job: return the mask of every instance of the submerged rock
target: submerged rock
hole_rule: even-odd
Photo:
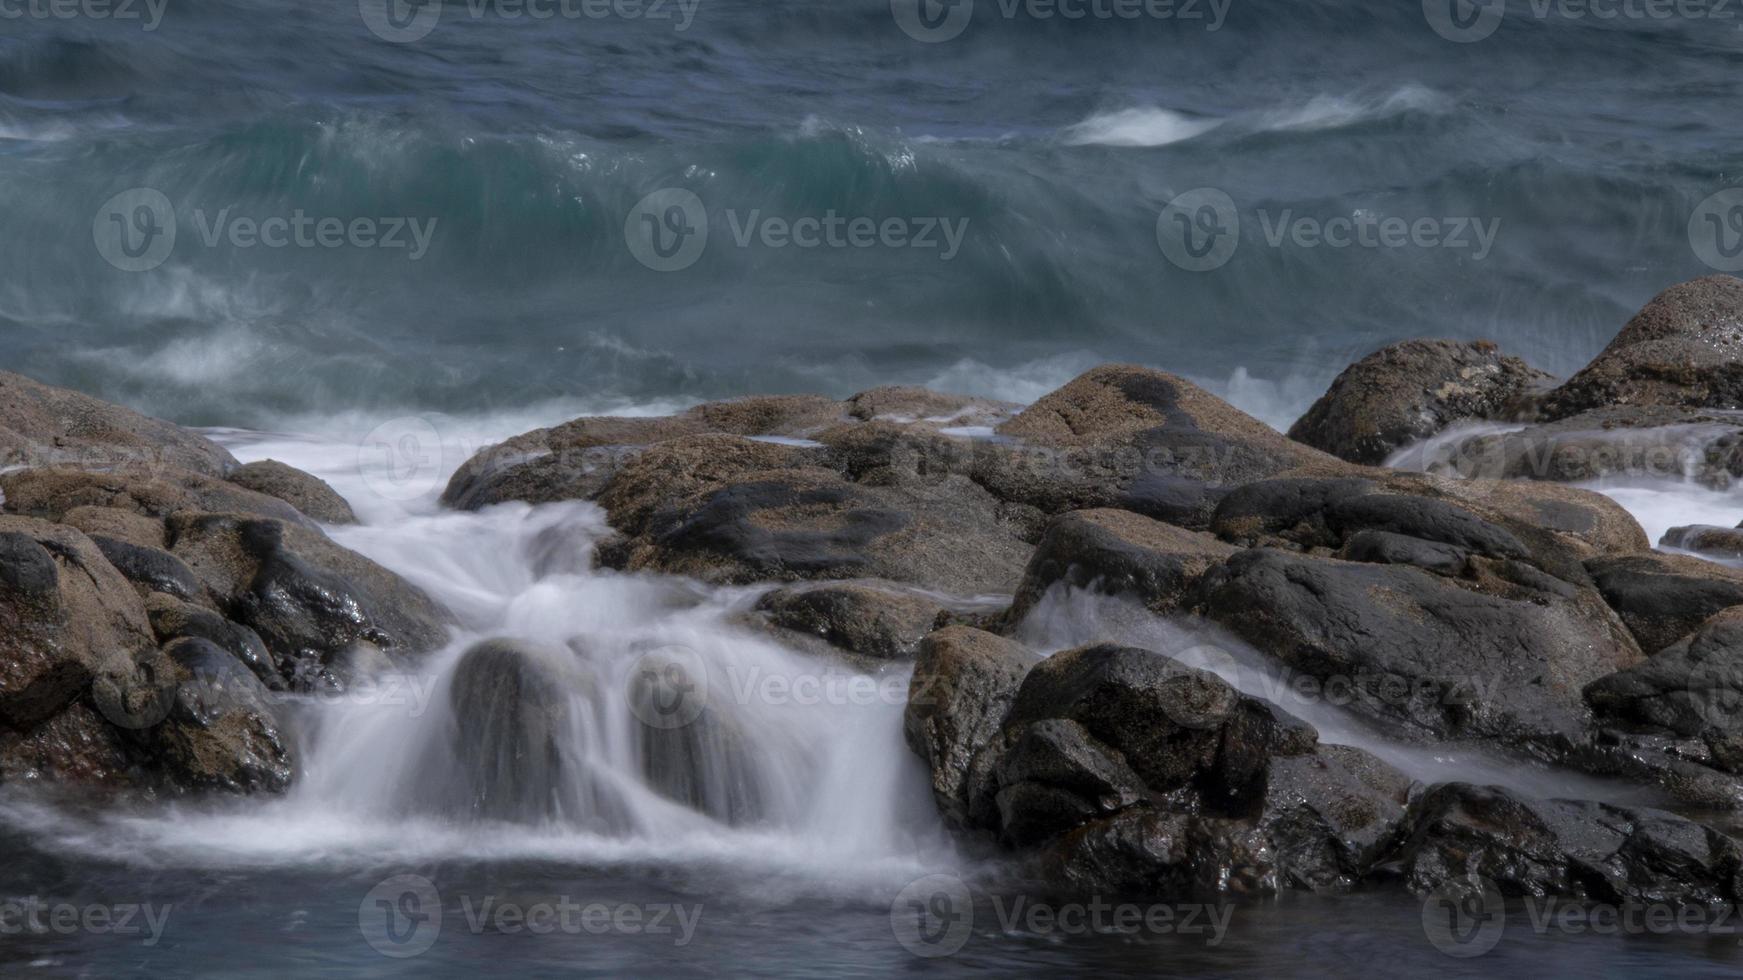
[[[563,765],[563,746],[572,736],[571,694],[558,653],[536,649],[513,640],[494,639],[478,642],[463,654],[450,681],[450,704],[455,720],[453,752],[466,794],[466,805],[472,816],[527,823],[554,818],[559,814],[565,776],[574,776]]]
[[[1658,543],[1662,546],[1681,549],[1695,552],[1721,560],[1732,560],[1743,559],[1743,529],[1701,525],[1692,525],[1670,528]]]
[[[1512,431],[1478,433],[1433,444],[1401,461],[1405,465],[1446,476],[1574,482],[1610,478],[1678,481],[1691,478],[1716,489],[1729,488],[1743,473],[1743,413],[1658,407],[1611,406]]]
[[[1491,343],[1441,340],[1412,340],[1382,348],[1344,370],[1320,399],[1289,429],[1289,438],[1355,463],[1376,465],[1401,448],[1434,435],[1456,422],[1485,420],[1508,421],[1535,413],[1534,399],[1554,383],[1552,377],[1517,358],[1504,355]]]

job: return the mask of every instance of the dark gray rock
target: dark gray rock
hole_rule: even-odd
[[[481,640],[465,652],[456,667],[450,684],[450,703],[456,722],[453,748],[458,769],[465,784],[466,807],[473,816],[506,821],[535,822],[558,815],[564,777],[562,744],[569,734],[571,697],[557,653],[533,649],[514,640]]]
[[[1728,772],[1743,772],[1743,606],[1719,612],[1687,636],[1634,667],[1597,680],[1587,687],[1585,695],[1596,711],[1612,720],[1702,740],[1710,753],[1704,761]]]
[[[161,592],[186,600],[194,599],[202,593],[200,583],[189,568],[174,556],[163,550],[135,545],[126,541],[95,534],[91,539],[115,569],[141,589],[142,596],[154,592]]]
[[[1681,639],[1717,612],[1743,603],[1743,572],[1691,557],[1648,552],[1640,554],[1592,559],[1586,563],[1598,590],[1632,632],[1644,652],[1654,653]]]

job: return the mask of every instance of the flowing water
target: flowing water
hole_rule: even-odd
[[[1031,967],[1124,973],[1340,975],[1379,955],[1405,969],[1485,975],[1541,965],[1718,974],[1743,962],[1743,951],[1709,937],[1578,937],[1537,930],[1518,912],[1508,941],[1470,965],[1442,954],[1426,937],[1421,906],[1395,890],[1210,907],[1159,931],[1071,931],[1020,917],[1021,902],[1046,901],[998,856],[954,843],[933,810],[924,773],[900,735],[907,670],[870,673],[785,646],[741,619],[760,590],[591,569],[591,544],[608,531],[596,506],[581,502],[457,513],[437,509],[432,491],[383,496],[391,463],[346,438],[213,430],[241,459],[280,458],[327,478],[353,501],[366,523],[329,529],[334,538],[398,571],[449,605],[460,621],[452,643],[411,674],[387,674],[342,696],[307,697],[287,705],[300,735],[301,777],[286,797],[97,811],[12,788],[0,797],[0,840],[14,858],[0,874],[0,894],[160,910],[162,936],[0,935],[0,962],[57,973],[185,971],[209,975],[270,975],[325,968],[367,975],[457,973],[500,961],[529,972],[701,974],[717,968],[767,975],[869,974],[924,964],[943,970]],[[1326,741],[1366,746],[1415,778],[1504,784],[1529,793],[1652,805],[1654,794],[1464,746],[1407,746],[1375,733],[1331,701],[1278,695],[1274,665],[1208,625],[1161,619],[1124,600],[1055,590],[1022,625],[1021,638],[1042,653],[1096,640],[1139,644],[1218,671],[1249,693],[1279,701],[1317,726]],[[452,691],[462,650],[484,637],[512,637],[545,652],[563,709],[541,795],[491,812],[472,807],[472,786],[493,769],[470,757]],[[898,909],[906,887],[939,874],[964,883],[973,901],[970,930],[950,957],[928,962],[903,945]],[[632,693],[650,662],[681,661],[703,692],[685,730],[705,733],[678,753],[657,751],[662,722]],[[562,908],[561,902],[635,916],[645,927],[556,928],[543,935],[493,917],[502,909]],[[441,928],[391,934],[374,902],[410,888]],[[455,429],[482,440],[526,423],[519,417]],[[1687,501],[1706,493],[1666,484],[1655,492]],[[249,960],[268,944],[272,959]]]
[[[0,365],[211,431],[243,458],[281,458],[333,482],[365,520],[332,535],[413,580],[454,609],[462,626],[423,671],[346,699],[295,703],[302,777],[285,799],[102,813],[7,788],[0,802],[0,897],[169,906],[162,938],[0,932],[0,970],[88,975],[480,972],[858,974],[914,969],[1342,976],[1360,970],[1703,975],[1737,969],[1734,941],[1544,935],[1521,923],[1491,955],[1462,962],[1426,942],[1420,906],[1392,892],[1242,905],[1219,936],[1185,930],[1067,934],[1008,920],[1002,901],[1025,891],[995,856],[964,852],[944,834],[900,731],[905,675],[865,675],[786,647],[741,622],[757,591],[592,571],[587,554],[605,526],[588,504],[444,514],[432,502],[448,472],[490,440],[588,412],[663,413],[713,397],[910,383],[1028,402],[1102,360],[1132,360],[1185,374],[1282,429],[1355,357],[1409,336],[1485,337],[1557,374],[1577,369],[1659,288],[1710,271],[1695,212],[1738,178],[1743,31],[1734,17],[1578,17],[1538,0],[1505,3],[1498,31],[1480,43],[1452,44],[1432,30],[1433,4],[1346,0],[1182,0],[1168,17],[1052,17],[1006,0],[918,7],[906,0],[670,0],[661,13],[531,15],[507,0],[438,3],[428,35],[396,44],[379,0],[133,0],[128,17],[62,16],[20,0],[0,9]],[[475,812],[477,766],[452,700],[462,649],[498,635],[541,649],[561,725],[536,775],[550,791],[505,812]],[[1053,594],[1024,628],[1038,650],[1113,637],[1196,658],[1254,694],[1276,691],[1263,658],[1225,637],[1082,594]],[[1289,703],[1333,740],[1366,745],[1409,773],[1638,803],[1637,791],[1456,746],[1428,752],[1382,739],[1328,703]],[[899,943],[891,904],[914,879],[937,873],[968,881],[977,899],[966,946],[930,963]],[[534,906],[566,897],[611,908],[699,912],[689,928],[542,934],[478,924],[477,902]],[[1199,187],[1228,194],[1241,243],[1221,268],[1195,273],[1170,260],[1165,206]],[[623,689],[675,662],[704,684],[708,735],[692,742],[651,741]],[[690,191],[711,233],[691,265],[667,272],[635,250],[634,219],[646,194]],[[1629,507],[1653,536],[1680,522],[1737,523],[1738,495],[1665,482],[1597,487]],[[833,218],[939,229],[932,245],[806,248],[762,234],[768,223]],[[1319,224],[1400,218],[1459,235],[1434,247],[1330,247],[1278,232],[1302,217]],[[382,930],[379,885],[404,874],[426,881],[440,936],[415,957]],[[257,238],[265,222],[301,218],[398,226],[400,240],[273,248]],[[947,44],[915,41],[911,15],[970,16]],[[158,193],[164,209],[116,208],[117,194]],[[129,262],[173,228],[174,242],[145,269]]]

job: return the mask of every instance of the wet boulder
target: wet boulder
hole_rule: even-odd
[[[98,534],[90,536],[92,541],[115,568],[139,589],[143,598],[154,592],[160,592],[185,600],[191,600],[201,595],[202,589],[200,582],[186,565],[170,553],[161,549],[141,546],[119,539]]]
[[[1717,560],[1732,561],[1743,559],[1743,529],[1703,525],[1690,525],[1670,528],[1659,542],[1660,546],[1691,551]]]
[[[1204,529],[1218,501],[1234,486],[1296,470],[1323,474],[1343,471],[1347,463],[1291,440],[1185,380],[1163,372],[1129,365],[1106,365],[1089,371],[996,428],[1002,442],[990,443],[974,456],[974,479],[1002,500],[1032,506],[1048,513],[1103,507],[1120,508],[1188,528]]]
[[[755,750],[730,699],[721,696],[726,687],[711,682],[707,666],[698,653],[687,648],[675,647],[647,651],[634,663],[625,692],[635,721],[634,742],[646,785],[660,795],[728,825],[740,826],[755,823],[767,817],[775,778],[791,774],[768,772],[769,761]]]
[[[1508,431],[1454,435],[1423,446],[1396,461],[1397,466],[1451,477],[1572,482],[1612,478],[1643,480],[1680,480],[1690,478],[1715,489],[1727,489],[1743,475],[1743,413],[1621,404]]]
[[[357,519],[349,503],[324,481],[310,474],[275,460],[268,459],[242,465],[228,474],[227,479],[237,486],[287,502],[304,515],[322,523],[339,525],[356,523]]]
[[[1408,834],[1391,860],[1413,893],[1448,896],[1483,893],[1490,884],[1506,895],[1569,897],[1615,904],[1631,901],[1700,905],[1735,902],[1739,897],[1739,846],[1722,833],[1666,812],[1581,801],[1531,799],[1500,788],[1449,782],[1430,789],[1412,807]]]
[[[1235,553],[1236,549],[1207,534],[1186,530],[1127,511],[1108,509],[1067,512],[1052,519],[1027,566],[1010,613],[1011,621],[1020,620],[1055,583],[1110,594],[1135,593],[1154,611],[1165,614],[1176,610],[1200,575]]]
[[[1599,714],[1613,721],[1701,740],[1708,754],[1704,761],[1729,772],[1743,772],[1743,607],[1733,607],[1712,617],[1687,636],[1649,657],[1645,662],[1589,684],[1585,696]]]
[[[92,705],[82,700],[73,702],[58,713],[26,731],[0,726],[0,784],[11,782],[80,787],[97,790],[123,790],[136,785],[138,772],[120,731]]]
[[[1743,604],[1743,571],[1688,556],[1645,552],[1638,554],[1590,559],[1586,564],[1597,589],[1637,639],[1641,650],[1652,654],[1681,639],[1719,611]]]
[[[1677,408],[1743,409],[1743,281],[1727,275],[1712,275],[1673,286],[1656,296],[1634,316],[1596,358],[1547,397],[1544,415],[1555,420],[1598,408],[1622,405]]]
[[[95,677],[128,672],[135,656],[155,649],[139,596],[87,537],[76,530],[30,518],[0,516],[0,725],[26,732],[55,715],[87,691]]]
[[[946,820],[955,827],[986,826],[990,818],[986,812],[989,757],[982,756],[993,740],[1023,678],[1038,658],[1033,653],[1008,639],[965,626],[949,626],[930,635],[920,645],[903,719],[903,731],[908,747],[927,764],[934,798]]]
[[[201,638],[219,646],[249,669],[269,690],[280,691],[287,685],[271,653],[254,630],[225,618],[214,610],[178,599],[172,594],[157,592],[145,596],[145,607],[152,631],[160,645],[185,637]]]
[[[536,822],[558,816],[565,791],[564,746],[574,726],[566,664],[558,652],[539,649],[510,640],[494,639],[479,642],[463,653],[450,681],[450,706],[455,719],[453,752],[463,784],[464,806],[474,817],[521,822]]]
[[[734,436],[709,435],[676,439],[651,447],[619,470],[599,498],[620,538],[601,547],[600,561],[609,567],[683,574],[723,583],[833,579],[880,578],[961,597],[1012,591],[1030,550],[1019,529],[1006,519],[999,501],[958,473],[938,481],[854,482],[828,465],[825,450],[760,443]]]
[[[1593,590],[1496,562],[1481,562],[1479,580],[1451,579],[1408,566],[1367,564],[1261,548],[1239,553],[1201,579],[1197,607],[1209,618],[1275,658],[1286,671],[1349,690],[1351,709],[1405,736],[1424,738],[1490,738],[1553,753],[1584,737],[1592,719],[1580,693],[1590,681],[1636,664],[1642,656],[1629,632]]]
[[[932,631],[945,611],[937,600],[890,583],[867,581],[797,585],[778,589],[764,595],[755,606],[772,625],[817,638],[850,653],[882,660],[912,660],[925,636]]]
[[[299,688],[316,686],[328,661],[358,641],[370,642],[398,659],[430,652],[446,642],[450,615],[421,590],[373,562],[332,542],[318,531],[286,522],[231,514],[178,513],[168,521],[172,553],[193,571],[227,618],[251,628],[266,645],[286,681]]]
[[[196,636],[171,641],[162,651],[170,666],[156,676],[174,681],[167,718],[142,732],[153,770],[177,788],[200,791],[214,790],[237,793],[281,792],[290,786],[295,770],[290,738],[276,714],[275,698],[265,685],[227,650]]]
[[[1357,464],[1378,465],[1399,449],[1425,439],[1458,422],[1487,420],[1508,421],[1535,412],[1534,400],[1553,383],[1553,377],[1503,353],[1486,341],[1412,340],[1382,348],[1345,369],[1326,392],[1289,430],[1289,438]]]
[[[0,371],[0,469],[27,467],[72,470],[101,470],[119,466],[171,467],[219,478],[238,464],[229,453],[216,444],[188,430],[67,389],[43,384],[13,373]]]

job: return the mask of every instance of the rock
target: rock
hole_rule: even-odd
[[[723,686],[710,683],[706,664],[693,650],[652,650],[637,660],[626,691],[633,717],[640,723],[634,727],[634,742],[647,786],[665,797],[729,825],[742,826],[766,819],[772,788],[763,760],[744,731],[739,717],[718,697]],[[774,778],[791,777],[791,773],[777,773]]]
[[[1105,509],[1070,512],[1053,518],[1028,564],[1009,615],[1014,623],[1028,613],[1052,585],[1062,582],[1073,588],[1093,588],[1108,594],[1135,593],[1156,613],[1173,613],[1202,573],[1234,554],[1236,549],[1207,534],[1189,531],[1126,511]]]
[[[1556,420],[1594,409],[1620,405],[1743,410],[1743,280],[1724,275],[1712,275],[1673,286],[1652,299],[1592,362],[1547,397],[1544,416]]]
[[[1506,895],[1555,896],[1618,904],[1626,901],[1697,905],[1734,902],[1738,896],[1738,845],[1722,834],[1669,813],[1589,802],[1532,800],[1499,788],[1450,783],[1431,788],[1413,807],[1409,834],[1394,859],[1408,887],[1417,894],[1474,894],[1484,891],[1485,879]]]
[[[1366,752],[1346,746],[1319,746],[1311,753],[1274,759],[1260,817],[1247,820],[1135,807],[1089,822],[1057,839],[1042,852],[1042,866],[1048,878],[1080,894],[1183,897],[1258,896],[1286,888],[1339,892],[1365,879],[1393,845],[1405,818],[1411,782]]]
[[[1721,560],[1743,559],[1743,529],[1700,525],[1670,528],[1659,542],[1660,546],[1695,552]]]
[[[1460,481],[1372,471],[1372,477],[1284,478],[1254,482],[1229,492],[1212,516],[1211,529],[1222,538],[1246,546],[1269,545],[1307,550],[1324,548],[1350,560],[1411,564],[1448,576],[1463,575],[1471,557],[1523,563],[1579,586],[1590,582],[1582,562],[1594,556],[1641,550],[1647,539],[1633,518],[1613,501],[1594,492],[1565,487],[1480,480]]]
[[[139,597],[86,536],[74,529],[24,517],[0,517],[0,725],[27,732],[59,713],[89,688],[95,676],[130,673],[133,657],[155,649]]]
[[[366,558],[336,545],[318,531],[285,522],[234,514],[178,513],[167,521],[173,554],[188,566],[214,598],[225,616],[254,630],[272,654],[281,675],[297,689],[317,685],[326,662],[358,641],[369,641],[398,659],[432,651],[447,642],[449,614],[419,589]]]
[[[234,792],[283,792],[292,782],[295,767],[288,741],[274,713],[272,696],[264,685],[226,650],[197,636],[173,640],[162,652],[174,666],[169,673],[175,680],[173,707],[167,718],[144,734],[155,768],[180,788]]]
[[[305,472],[275,460],[268,459],[242,465],[227,476],[230,482],[249,490],[285,501],[307,516],[326,524],[355,524],[357,519],[349,503],[324,481]]]
[[[78,529],[90,536],[102,536],[146,548],[162,549],[167,546],[163,521],[134,511],[118,508],[91,506],[80,506],[67,510],[61,517],[61,523]]]
[[[1506,432],[1480,432],[1430,443],[1396,461],[1401,467],[1463,478],[1514,479],[1573,482],[1610,478],[1645,480],[1681,480],[1691,478],[1716,489],[1728,489],[1743,473],[1743,417],[1735,413],[1658,407],[1612,406]]]
[[[850,653],[881,659],[912,659],[924,637],[930,633],[945,610],[938,602],[887,583],[846,582],[786,587],[764,595],[755,607],[766,614],[773,625],[818,637]]]
[[[153,633],[161,645],[185,637],[195,637],[209,641],[223,649],[249,669],[269,689],[275,691],[284,689],[285,683],[272,656],[257,633],[248,627],[228,620],[215,611],[183,601],[170,594],[159,592],[145,595],[145,607]]]
[[[1205,615],[1277,659],[1290,674],[1308,676],[1350,692],[1350,709],[1411,737],[1496,739],[1554,754],[1583,738],[1592,720],[1580,693],[1587,683],[1641,660],[1633,638],[1595,592],[1543,575],[1531,576],[1504,562],[1480,561],[1481,580],[1450,579],[1405,566],[1365,564],[1262,548],[1239,553],[1201,579],[1199,607]]]
[[[623,539],[600,548],[600,563],[615,568],[684,574],[719,583],[865,578],[876,577],[960,597],[1011,592],[1030,549],[994,497],[956,473],[938,481],[852,482],[827,465],[823,450],[760,443],[733,436],[706,435],[669,440],[646,450],[618,471],[598,499]]]
[[[1106,365],[1089,371],[998,427],[998,435],[1017,444],[991,443],[977,449],[974,479],[1004,501],[1029,505],[1048,513],[1113,506],[1192,529],[1204,529],[1217,502],[1232,487],[1292,471],[1322,475],[1343,472],[1349,464],[1290,440],[1183,379],[1154,370],[1126,365]]]
[[[1534,411],[1533,398],[1554,382],[1551,376],[1501,352],[1487,341],[1412,340],[1382,348],[1345,369],[1321,398],[1289,429],[1289,438],[1357,464],[1379,465],[1397,450],[1435,434],[1457,422],[1479,420],[1509,421]]]
[[[468,510],[512,500],[535,504],[570,499],[592,499],[605,487],[619,468],[646,446],[682,437],[709,434],[797,438],[822,429],[842,418],[842,404],[819,396],[765,396],[702,404],[674,417],[582,417],[558,426],[528,432],[482,450],[459,468],[445,489],[441,500],[447,506]]]
[[[919,649],[903,719],[903,731],[907,744],[928,766],[934,799],[947,822],[959,828],[986,824],[988,817],[972,813],[983,795],[977,783],[991,777],[975,769],[976,756],[992,741],[1024,675],[1038,658],[1020,645],[987,632],[962,626],[950,626],[929,635]]]
[[[154,469],[162,467],[180,468],[211,477],[220,477],[237,464],[227,451],[208,440],[178,426],[62,388],[45,385],[13,373],[0,371],[0,470],[17,466],[74,470],[98,470],[127,465]]]
[[[1587,687],[1585,697],[1600,714],[1625,724],[1660,730],[1704,741],[1712,766],[1731,772],[1743,772],[1743,607],[1734,607],[1716,614],[1687,636],[1656,653],[1641,664],[1597,680]]]
[[[0,783],[21,782],[120,789],[131,786],[135,780],[134,766],[119,732],[90,705],[78,700],[25,733],[0,725]]]
[[[906,386],[884,386],[858,393],[845,401],[847,415],[862,421],[891,421],[905,426],[920,423],[958,427],[995,425],[1019,411],[1021,406],[1011,403],[947,394],[920,387]]]
[[[161,549],[139,546],[122,540],[94,534],[91,539],[110,563],[125,577],[139,588],[142,598],[152,592],[161,592],[186,600],[192,600],[201,593],[201,585],[190,569],[176,557]]]
[[[102,472],[36,469],[0,474],[5,511],[60,522],[70,513],[84,507],[114,508],[161,520],[177,512],[190,511],[246,514],[313,526],[310,521],[290,504],[225,481],[169,467],[159,467],[150,471],[137,467],[124,467]]]
[[[1743,603],[1743,572],[1691,557],[1656,553],[1641,554],[1591,559],[1586,563],[1595,585],[1607,603],[1618,613],[1645,652],[1656,653],[1685,636],[1717,612]]]
[[[558,816],[564,790],[563,746],[571,731],[570,692],[564,677],[568,667],[560,655],[503,638],[478,642],[464,653],[450,681],[450,703],[456,722],[453,751],[466,788],[465,806],[473,816],[489,819],[534,822]]]

